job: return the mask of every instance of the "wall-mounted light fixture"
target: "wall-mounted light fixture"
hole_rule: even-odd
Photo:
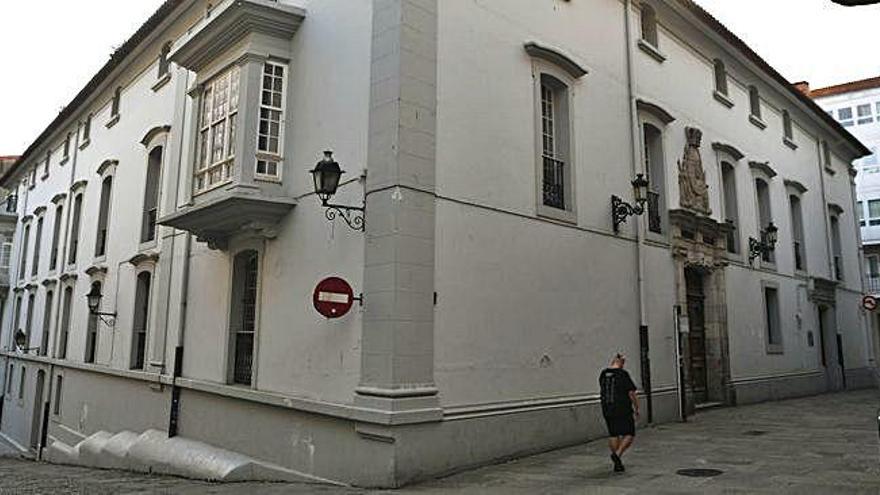
[[[91,315],[99,317],[105,324],[112,326],[117,313],[102,312],[98,311],[103,296],[101,292],[100,283],[93,283],[90,292],[86,295],[89,311]]]
[[[25,333],[22,329],[17,329],[14,334],[13,338],[15,347],[21,352],[26,353],[35,350],[39,349],[39,347],[27,348],[26,346],[29,344],[27,335]]]
[[[770,253],[774,251],[778,236],[778,229],[771,221],[766,228],[760,232],[760,240],[752,237],[749,238],[749,262],[751,265],[756,257],[763,256],[769,256]]]
[[[631,182],[633,187],[635,200],[635,205],[631,205],[615,195],[611,196],[613,231],[618,234],[620,224],[626,222],[627,217],[635,215],[642,215],[645,211],[645,204],[647,201],[649,183],[643,174],[637,174],[636,179]]]
[[[332,157],[333,151],[324,151],[324,158],[317,163],[314,169],[309,172],[313,175],[315,192],[320,200],[322,206],[326,207],[325,216],[328,220],[332,221],[339,215],[353,230],[365,231],[365,204],[359,207],[333,204],[328,201],[336,193],[341,177],[345,172]]]

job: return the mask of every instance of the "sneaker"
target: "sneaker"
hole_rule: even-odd
[[[624,472],[625,468],[620,458],[616,453],[612,453],[611,455],[611,459],[614,464],[614,472]]]

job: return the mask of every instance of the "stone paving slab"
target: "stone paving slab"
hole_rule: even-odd
[[[466,472],[395,491],[372,491],[300,484],[272,484],[262,483],[216,484],[174,478],[37,463],[4,454],[14,453],[0,441],[0,494],[239,494],[429,494],[463,493],[468,494],[540,495],[719,494],[789,494],[793,495],[862,494],[880,495],[880,445],[877,428],[877,411],[880,407],[880,393],[874,389],[733,408],[721,408],[701,412],[687,423],[666,424],[638,431],[635,449],[626,456],[627,473],[613,474],[603,440]],[[681,468],[715,468],[724,472],[715,478],[688,478],[675,474]]]

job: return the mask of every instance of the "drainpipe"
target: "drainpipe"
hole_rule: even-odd
[[[637,240],[636,246],[637,264],[636,268],[639,318],[639,332],[642,386],[646,396],[647,416],[648,423],[653,423],[653,408],[650,366],[649,336],[645,300],[645,261],[643,223],[638,215],[634,217]],[[631,20],[631,0],[626,0],[624,6],[628,92],[630,111],[630,129],[631,169],[633,178],[637,173],[647,173],[640,169],[639,163],[643,163],[640,144],[638,115],[636,100],[636,74],[633,59],[632,49],[634,41],[632,37]]]
[[[169,416],[168,437],[172,438],[178,435],[180,403],[180,388],[177,383],[177,379],[182,375],[188,296],[188,290],[190,275],[190,260],[192,248],[192,233],[186,232],[182,270],[182,281],[178,328],[177,344],[175,348],[174,361],[171,382],[171,399]],[[185,173],[186,168],[181,166],[183,162],[183,141],[179,147],[177,183],[175,189],[175,208],[178,203],[181,184],[183,177],[182,169]],[[184,105],[182,111],[181,125],[180,130],[182,140],[187,117],[186,106]],[[189,87],[189,72],[185,71],[186,83],[183,87]],[[173,250],[176,234],[171,241]],[[169,270],[169,277],[173,272]],[[169,283],[169,295],[171,285]],[[167,324],[166,326],[166,338],[167,336]]]

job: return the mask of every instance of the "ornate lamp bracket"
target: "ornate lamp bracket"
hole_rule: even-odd
[[[635,215],[640,215],[644,213],[644,207],[643,203],[637,203],[636,205],[632,205],[626,202],[616,195],[612,195],[611,200],[612,207],[613,229],[615,233],[619,233],[619,226],[627,221],[627,217]]]
[[[341,205],[329,203],[327,200],[322,200],[322,206],[326,207],[325,216],[329,221],[333,221],[338,217],[342,218],[349,227],[357,231],[365,231],[365,206],[356,207],[354,206]]]

